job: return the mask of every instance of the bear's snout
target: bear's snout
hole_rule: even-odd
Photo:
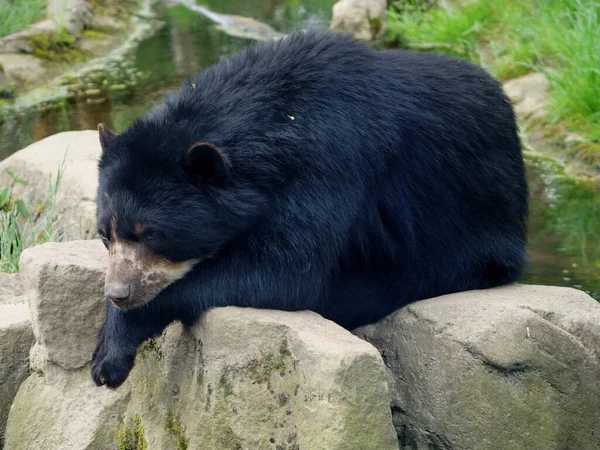
[[[131,242],[115,239],[109,250],[109,258],[104,290],[104,296],[120,309],[125,310],[136,308],[149,302],[168,286],[185,276],[199,260],[194,260],[179,262],[172,262],[165,258],[154,253],[140,242]]]
[[[113,302],[117,306],[128,300],[131,294],[131,285],[129,284],[117,282],[110,282],[105,284],[104,294],[106,298]]]

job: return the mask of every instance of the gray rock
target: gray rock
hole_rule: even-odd
[[[119,425],[120,412],[123,410],[128,393],[124,390],[118,391],[99,390],[89,379],[89,371],[81,370],[68,372],[58,368],[62,380],[49,383],[44,375],[36,372],[30,375],[21,386],[11,408],[6,431],[6,440],[4,450],[61,449],[93,450],[100,449],[117,449],[116,431]],[[99,444],[98,438],[103,445]]]
[[[190,448],[209,448],[212,442],[218,448],[268,449],[279,446],[283,448],[366,449],[398,449],[398,442],[392,426],[384,367],[376,349],[335,324],[312,312],[288,312],[228,307],[211,310],[189,333],[182,327],[171,329],[172,335],[166,337],[163,349],[168,349],[172,342],[188,341],[186,346],[200,363],[181,372],[183,353],[166,352],[164,358],[173,385],[177,385],[179,393],[170,403],[175,414],[179,416],[190,440]],[[133,379],[136,390],[146,385],[146,378]],[[162,389],[163,398],[168,401],[171,391]],[[200,411],[201,421],[195,419],[193,411]],[[171,448],[168,438],[160,448]],[[148,368],[153,363],[147,359]],[[130,408],[131,413],[139,408]]]
[[[0,38],[0,54],[23,53],[31,53],[32,49],[30,43],[30,39],[43,34],[52,33],[56,31],[56,26],[52,21],[47,19],[33,24],[26,29],[4,36]]]
[[[0,272],[0,305],[11,304],[25,303],[24,288],[21,278],[19,274],[12,274]]]
[[[418,302],[393,314],[379,323],[358,329],[355,333],[378,347],[388,367],[394,422],[402,444],[408,449],[442,448],[447,449],[600,449],[600,383],[600,304],[581,291],[555,287],[515,285],[491,290],[460,293]]]
[[[26,276],[27,295],[32,299],[37,342],[32,351],[32,366],[35,371],[22,385],[11,408],[7,429],[5,450],[36,449],[112,449],[127,440],[126,428],[142,435],[151,449],[189,448],[222,450],[247,449],[398,449],[398,442],[391,418],[385,368],[377,349],[340,327],[312,312],[287,312],[233,307],[214,309],[206,313],[198,324],[190,329],[178,324],[171,325],[162,336],[143,345],[138,352],[135,367],[126,383],[115,391],[93,386],[89,364],[77,369],[71,368],[89,362],[96,332],[103,317],[98,268],[100,242],[85,241],[65,244],[46,244],[25,252],[22,263]],[[57,350],[58,345],[66,347],[77,357],[75,361]]]
[[[547,114],[545,110],[548,104],[547,94],[549,83],[547,79],[543,74],[537,73],[533,73],[505,82],[503,85],[504,91],[514,104],[515,111],[521,119],[535,119],[544,117]]]
[[[23,54],[0,54],[0,66],[7,82],[13,82],[19,85],[23,85],[35,81],[44,76],[46,69],[45,62],[31,55]]]
[[[38,448],[72,448],[83,449],[112,448],[117,445],[119,424],[133,429],[136,416],[140,418],[144,437],[152,449],[180,448],[183,441],[190,448],[224,450],[233,449],[311,448],[336,449],[398,449],[397,438],[392,424],[384,368],[378,353],[372,346],[314,313],[304,312],[295,313],[223,307],[206,313],[200,324],[190,329],[174,323],[162,337],[142,347],[137,357],[136,366],[127,382],[116,391],[92,386],[88,367],[71,372],[54,366],[52,380],[48,383],[48,373],[35,373],[22,385],[12,407],[7,430],[6,450]]]
[[[73,241],[65,243],[49,243],[25,250],[21,257],[21,271],[26,288],[36,342],[36,355],[42,355],[36,366],[44,368],[47,363],[52,363],[66,369],[74,369],[82,367],[90,360],[94,348],[98,330],[102,322],[104,313],[103,300],[103,286],[107,261],[107,251],[99,240],[92,241]]]
[[[0,449],[3,445],[5,427],[11,404],[19,387],[28,375],[28,354],[34,340],[28,308],[24,303],[14,305],[0,305]]]
[[[79,38],[83,29],[91,26],[93,22],[93,6],[90,2],[83,0],[49,0],[47,9],[49,18],[57,24],[57,27],[63,27],[72,35]]]
[[[380,38],[385,30],[386,20],[387,0],[339,0],[333,7],[333,13],[332,22],[329,28],[333,31],[352,33],[359,38],[368,41]]]
[[[0,162],[0,185],[8,186],[13,182],[4,170],[9,169],[21,178],[27,181],[28,185],[14,184],[13,197],[23,199],[34,211],[44,204],[48,198],[48,186],[50,177],[55,180],[61,163],[65,158],[64,173],[58,189],[54,210],[54,215],[57,221],[59,233],[64,235],[63,240],[86,239],[96,235],[96,192],[98,180],[97,165],[101,152],[97,131],[75,131],[56,134],[34,143]],[[35,222],[38,227],[42,226],[45,219],[43,210]]]

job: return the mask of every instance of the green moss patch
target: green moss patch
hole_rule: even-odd
[[[117,442],[119,450],[148,450],[148,443],[145,437],[145,433],[140,416],[136,414],[133,418],[131,427],[126,426],[125,424],[121,424],[117,431]]]
[[[29,37],[28,39],[33,55],[39,58],[51,61],[63,62],[76,61],[81,61],[85,60],[86,56],[83,52],[76,47],[76,38],[65,31],[53,32],[45,34],[41,34]]]
[[[165,432],[175,438],[177,443],[177,450],[187,450],[189,445],[189,441],[185,434],[185,430],[181,422],[180,417],[169,410],[167,414],[165,422],[164,427]]]

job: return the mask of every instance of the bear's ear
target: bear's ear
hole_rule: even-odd
[[[116,135],[110,130],[106,124],[100,123],[98,126],[99,137],[102,150],[104,153],[108,148],[114,141],[116,139]]]
[[[186,151],[183,164],[184,171],[190,176],[196,177],[201,181],[208,181],[214,183],[221,183],[229,177],[230,171],[230,163],[228,158],[222,151],[212,144],[204,142],[200,142],[194,144]]]

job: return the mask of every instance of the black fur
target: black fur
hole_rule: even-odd
[[[94,358],[93,377],[113,387],[124,382],[133,364],[137,346],[176,319],[191,325],[210,307],[230,305],[293,310],[311,309],[349,329],[375,321],[410,302],[459,291],[487,288],[516,281],[526,263],[527,186],[513,109],[498,83],[482,69],[461,60],[429,54],[392,51],[378,52],[349,36],[313,32],[296,34],[277,42],[258,45],[205,71],[114,140],[100,161],[99,224],[115,213],[118,217],[117,235],[129,239],[136,220],[155,231],[146,245],[175,262],[210,255],[183,279],[168,287],[145,307],[123,312],[108,303],[107,317]],[[229,162],[226,179],[191,178],[183,166],[185,153],[196,142],[209,142],[225,154]],[[110,202],[102,197],[108,191]]]

